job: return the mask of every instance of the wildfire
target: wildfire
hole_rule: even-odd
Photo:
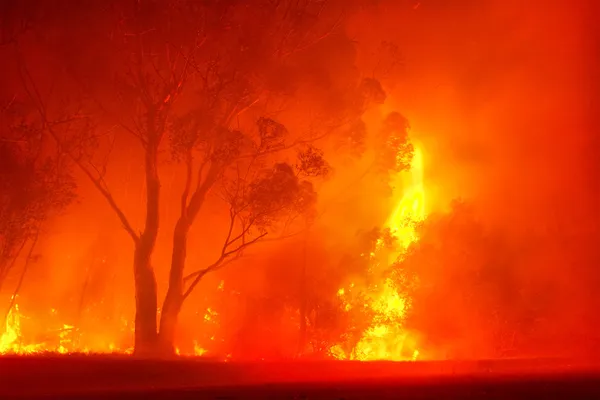
[[[396,361],[415,360],[419,354],[413,339],[403,326],[403,322],[410,307],[410,299],[397,288],[391,278],[385,278],[382,284],[374,284],[363,290],[363,296],[349,296],[355,289],[355,284],[350,284],[348,288],[341,288],[338,292],[338,296],[343,303],[346,312],[357,306],[367,308],[372,319],[360,338],[350,351],[345,351],[341,345],[335,345],[329,351],[334,358],[366,361],[373,360],[385,360]],[[399,178],[403,188],[403,193],[394,211],[386,222],[386,226],[399,242],[399,250],[390,254],[384,266],[378,262],[378,255],[383,249],[383,240],[379,239],[375,251],[369,255],[372,265],[371,271],[375,274],[382,274],[381,268],[400,258],[412,243],[418,240],[416,225],[425,218],[425,194],[423,184],[423,157],[421,149],[416,146],[410,172],[402,174]],[[367,299],[364,304],[356,305],[352,303],[356,298]]]
[[[396,208],[388,220],[387,225],[402,244],[402,249],[405,250],[412,243],[418,239],[415,229],[415,224],[425,219],[425,195],[423,181],[423,155],[420,147],[415,147],[413,160],[411,161],[410,177],[402,176],[400,178],[403,185],[403,194]]]
[[[46,331],[44,335],[34,340],[32,336],[24,334],[22,324],[23,319],[27,319],[20,310],[19,305],[16,301],[8,314],[0,336],[0,355],[7,354],[16,354],[21,355],[41,353],[50,353],[67,354],[71,353],[90,354],[132,354],[133,348],[129,346],[119,346],[115,341],[86,337],[76,326],[62,323],[59,329]],[[178,348],[175,353],[191,356],[202,356],[208,352],[194,340],[193,350],[187,353],[182,353]],[[133,326],[129,320],[121,318],[122,331],[128,331],[133,335]],[[210,321],[218,315],[215,311],[209,308],[204,316],[204,320]],[[49,313],[54,316],[58,314],[57,310],[52,308]]]
[[[64,324],[57,330],[48,333],[45,338],[33,343],[27,341],[23,334],[21,322],[24,317],[19,308],[19,304],[15,303],[8,314],[6,320],[2,335],[0,337],[0,354],[29,354],[45,352],[50,352],[62,354],[73,353],[82,353],[101,352],[110,353],[117,352],[126,353],[131,352],[131,348],[120,351],[114,343],[98,344],[97,343],[93,351],[87,346],[81,344],[78,339],[79,335],[78,329],[74,325]],[[51,309],[51,314],[56,314],[56,309]]]
[[[15,353],[23,350],[19,342],[21,337],[20,318],[18,304],[15,304],[7,316],[3,334],[0,337],[0,353],[2,354],[14,352]]]
[[[4,333],[0,336],[0,354],[14,353],[15,354],[30,354],[49,350],[44,343],[29,344],[23,342],[23,338],[21,330],[21,322],[22,316],[19,309],[19,305],[15,303],[6,317],[6,321],[4,329]],[[52,351],[63,354],[68,352],[67,346],[69,341],[66,332],[73,327],[65,325],[65,330],[58,334],[59,343]]]
[[[402,189],[394,209],[385,225],[396,238],[398,247],[392,252],[384,248],[384,239],[379,239],[373,253],[363,255],[369,259],[370,272],[378,283],[363,287],[353,282],[339,289],[337,295],[345,312],[350,312],[357,309],[365,312],[369,317],[367,326],[362,326],[358,340],[354,340],[351,346],[340,344],[332,345],[329,349],[329,355],[337,359],[369,361],[374,360],[407,361],[418,359],[419,353],[414,337],[404,327],[405,318],[411,306],[410,299],[385,273],[391,263],[401,258],[411,244],[418,240],[416,225],[425,218],[426,214],[423,178],[423,155],[421,149],[416,146],[410,171],[399,174],[397,183]],[[27,354],[49,352],[64,354],[69,353],[112,353],[129,354],[134,350],[127,345],[119,345],[114,341],[92,338],[82,334],[82,330],[73,323],[56,323],[56,329],[47,332],[42,336],[33,336],[23,333],[22,320],[27,319],[22,313],[15,298],[15,304],[7,315],[5,323],[0,332],[0,354]],[[210,353],[201,341],[194,340],[193,347],[185,351],[176,350],[178,355],[202,356]],[[218,325],[219,313],[210,307],[197,316],[206,324]],[[133,324],[127,318],[121,318],[121,331],[131,336],[133,331]],[[61,317],[55,309],[50,309],[49,313],[54,318]],[[223,290],[223,281],[219,286],[219,290]],[[216,340],[213,335],[209,341]]]

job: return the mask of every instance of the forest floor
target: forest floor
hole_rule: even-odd
[[[418,398],[422,399],[457,398],[529,398],[536,396],[543,398],[600,398],[600,366],[547,359],[422,362],[395,363],[389,362],[374,362],[370,363],[344,362],[226,363],[200,359],[143,360],[125,356],[73,355],[64,356],[48,355],[0,357],[0,398],[35,398],[86,399],[125,398],[129,399],[190,398],[284,398],[309,399]]]

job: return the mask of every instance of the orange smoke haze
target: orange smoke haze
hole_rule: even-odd
[[[334,172],[326,179],[314,184],[319,197],[314,225],[283,239],[270,238],[248,249],[241,258],[225,268],[207,275],[183,306],[176,341],[180,354],[265,359],[312,353],[344,359],[385,359],[400,360],[472,357],[563,355],[585,356],[598,350],[596,318],[599,251],[597,162],[591,146],[599,128],[588,123],[590,95],[588,70],[592,64],[585,1],[524,2],[495,0],[384,0],[362,2],[343,18],[343,31],[310,48],[296,62],[308,69],[316,58],[323,59],[333,88],[363,77],[378,78],[387,94],[386,102],[367,111],[363,117],[369,134],[366,152],[358,159],[342,151],[337,140],[329,137],[317,142]],[[45,343],[32,350],[113,352],[132,350],[134,317],[133,244],[105,200],[83,175],[77,175],[77,201],[46,224],[36,252],[40,257],[30,266],[9,321],[14,330],[15,316],[20,316],[19,340],[26,344]],[[105,179],[135,228],[143,226],[145,197],[142,150],[123,139],[114,149]],[[159,155],[162,186],[161,225],[152,263],[156,270],[159,300],[165,297],[171,260],[172,233],[178,218],[181,191],[185,183],[181,165],[171,161],[167,150]],[[410,122],[409,139],[415,148],[412,170],[393,175],[389,185],[369,172],[374,158],[374,133],[381,130],[387,115],[397,111]],[[187,273],[204,267],[218,258],[227,229],[228,207],[216,196],[210,196],[189,236]],[[375,228],[390,228],[403,244],[393,250],[385,250],[380,236],[369,262],[369,279],[347,259],[362,254],[361,236]],[[306,129],[305,109],[329,106],[325,96],[319,105],[313,99],[322,94],[309,85],[298,90],[298,106],[276,115],[290,130]],[[489,301],[490,283],[473,285],[461,274],[494,265],[489,281],[494,282],[507,275],[513,284],[507,296]],[[389,261],[401,257],[417,276],[415,285],[434,289],[398,289],[386,274]],[[500,351],[489,321],[495,315],[509,315],[504,332],[514,339]],[[8,306],[21,266],[2,287],[0,306]],[[308,328],[300,322],[303,306],[313,311]],[[367,300],[350,297],[355,286],[369,293]],[[459,198],[472,212],[465,217],[455,208]],[[261,116],[258,111],[243,116],[242,126]],[[369,308],[368,317],[353,315],[351,309]],[[398,218],[399,206],[405,207],[410,223]],[[302,329],[309,329],[312,343],[302,343]],[[7,73],[1,81],[19,80]],[[3,97],[11,98],[9,83]],[[351,37],[353,46],[348,45],[343,36]],[[74,329],[80,334],[66,337]]]
[[[361,38],[379,35],[400,46],[404,61],[387,105],[401,110],[411,122],[412,133],[427,152],[426,182],[428,205],[442,210],[455,197],[469,200],[476,209],[478,218],[490,228],[503,231],[516,251],[513,263],[522,291],[534,290],[548,309],[544,330],[537,344],[548,352],[566,353],[587,351],[595,324],[590,314],[596,303],[592,282],[598,282],[597,274],[589,269],[599,261],[593,243],[598,239],[598,222],[597,147],[593,146],[598,127],[590,123],[592,96],[590,73],[597,64],[597,55],[588,51],[593,47],[587,15],[593,14],[593,2],[550,1],[543,4],[506,1],[474,1],[444,2],[423,2],[411,13],[398,13],[401,1],[357,16],[354,35]],[[366,50],[363,58],[368,62],[370,53]],[[460,315],[462,310],[446,310]]]

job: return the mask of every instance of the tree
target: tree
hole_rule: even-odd
[[[61,154],[57,154],[55,150],[42,140],[41,127],[31,108],[17,100],[15,95],[3,108],[0,118],[0,189],[0,288],[14,268],[19,256],[27,243],[31,242],[30,254],[27,258],[28,264],[42,226],[48,219],[65,209],[74,199],[75,185]],[[13,297],[17,294],[26,272],[26,266],[17,281]]]
[[[261,293],[271,308],[276,307],[281,314],[288,309],[299,310],[299,354],[306,356],[330,356],[329,352],[333,345],[344,343],[346,355],[351,352],[373,320],[372,310],[362,306],[373,288],[389,275],[388,262],[391,255],[399,252],[397,241],[390,230],[374,228],[366,231],[361,228],[352,242],[343,244],[343,251],[323,247],[322,240],[316,239],[291,242],[281,254],[285,258],[267,265],[266,277],[268,281]],[[369,168],[340,193],[347,196],[350,189],[364,191],[362,179],[368,174],[386,182],[391,175],[409,169],[413,153],[413,147],[408,137],[408,122],[399,112],[392,112],[383,118],[382,130],[370,133],[360,118],[353,119],[337,136],[350,155],[367,158],[370,162]],[[371,98],[379,99],[371,105],[381,104],[386,94],[376,80],[362,81],[357,103],[366,105],[358,108],[364,112]],[[343,294],[343,302],[338,291],[350,282],[358,284],[361,289]],[[318,238],[325,233],[319,228],[318,219],[310,222],[311,236]],[[321,216],[332,208],[326,204],[321,206]],[[370,153],[364,154],[367,141],[372,144]],[[347,309],[348,302],[361,306]],[[260,310],[250,309],[249,314],[258,314]],[[285,264],[285,270],[280,269],[279,264]],[[307,264],[316,266],[307,269]],[[370,86],[374,90],[364,90]],[[377,252],[377,260],[372,256]],[[307,252],[311,260],[307,262]]]
[[[128,2],[109,2],[70,8],[67,14],[77,16],[65,22],[60,9],[47,10],[38,23],[45,33],[41,47],[52,54],[52,62],[58,64],[52,81],[61,83],[61,101],[50,102],[26,57],[27,46],[20,43],[18,54],[23,85],[36,106],[42,126],[59,148],[91,181],[110,206],[133,241],[136,308],[135,348],[138,354],[154,354],[158,351],[172,352],[177,317],[183,303],[204,275],[226,265],[280,224],[281,219],[308,213],[316,197],[310,181],[325,174],[328,168],[321,151],[311,144],[343,126],[354,116],[355,109],[347,116],[349,107],[340,107],[339,113],[313,114],[311,127],[301,132],[290,130],[273,116],[273,100],[291,99],[303,72],[294,68],[294,58],[312,45],[329,37],[338,27],[341,17],[336,3],[321,0],[287,1],[262,0],[249,6],[246,1],[217,1],[213,2],[144,0]],[[180,217],[173,233],[173,248],[168,291],[161,312],[160,326],[157,325],[157,283],[151,261],[160,226],[159,208],[161,193],[159,153],[169,144],[174,161],[183,164],[186,183],[181,195]],[[116,141],[126,141],[121,132],[129,134],[143,154],[146,192],[145,222],[142,231],[136,230],[105,180],[108,156]],[[188,232],[201,211],[209,193],[218,194],[229,206],[229,227],[220,256],[208,267],[184,276]],[[106,125],[114,125],[117,129],[103,131]]]

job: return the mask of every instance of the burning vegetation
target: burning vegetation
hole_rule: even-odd
[[[399,16],[427,15],[428,2],[294,1],[112,1],[79,3],[30,1],[7,2],[0,57],[6,65],[1,92],[0,191],[0,299],[6,307],[0,332],[0,353],[131,353],[146,356],[204,356],[221,360],[315,358],[369,361],[513,356],[534,353],[535,343],[561,341],[566,333],[540,334],[551,326],[550,319],[571,314],[542,296],[553,282],[522,270],[524,260],[540,266],[555,237],[547,232],[538,233],[539,244],[525,243],[512,224],[504,224],[489,193],[472,189],[490,185],[453,165],[477,170],[476,157],[459,157],[471,143],[459,136],[454,143],[435,139],[441,126],[423,121],[431,102],[407,101],[410,84],[400,83],[408,76],[402,46],[384,35],[366,34],[363,26],[391,9]],[[589,225],[586,234],[595,235],[598,227]]]

